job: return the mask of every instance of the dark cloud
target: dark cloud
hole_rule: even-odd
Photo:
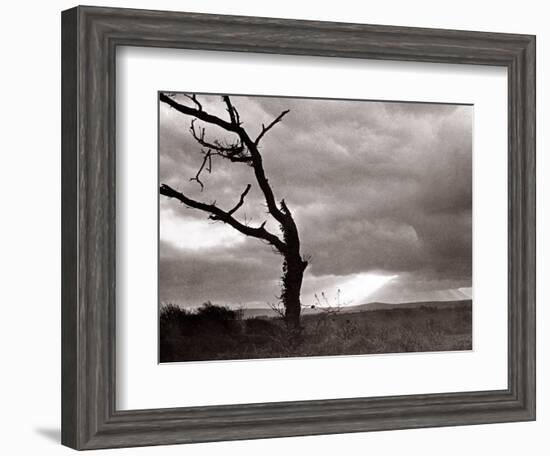
[[[399,276],[386,287],[402,297],[418,295],[418,289],[441,290],[471,286],[472,107],[440,104],[325,100],[233,96],[232,100],[239,110],[245,127],[253,136],[284,109],[290,109],[289,114],[261,142],[266,172],[278,199],[285,198],[294,214],[300,230],[304,252],[312,256],[309,277],[344,276],[372,271]],[[160,244],[160,299],[192,304],[208,299],[235,303],[266,302],[276,294],[281,260],[259,241],[231,232],[231,241],[219,245],[193,248],[175,246],[173,236]],[[203,173],[206,190],[190,181],[201,164],[200,147],[189,134],[190,119],[162,104],[160,114],[160,181],[179,188],[191,197],[230,209],[247,183],[256,184],[249,166],[214,160],[212,174]],[[185,237],[185,222],[194,221],[205,236],[211,226],[203,213],[183,207],[173,200],[161,198],[161,222],[179,224]],[[252,223],[261,223],[266,217],[261,191],[254,186],[238,215]],[[226,116],[218,96],[201,96],[204,109]],[[229,134],[207,126],[207,137],[231,139]],[[267,227],[276,232],[277,226],[269,221]]]

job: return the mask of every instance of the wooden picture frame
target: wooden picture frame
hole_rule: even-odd
[[[93,7],[78,7],[62,12],[62,444],[77,449],[90,449],[291,436],[535,420],[535,36],[352,24]],[[508,69],[508,374],[508,389],[487,391],[216,406],[118,411],[115,405],[115,104],[115,49],[119,46],[136,46],[392,60],[502,66]]]

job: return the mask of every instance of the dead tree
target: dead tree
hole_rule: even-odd
[[[283,198],[278,204],[266,175],[259,147],[260,142],[267,132],[283,119],[289,111],[283,111],[268,125],[262,125],[262,129],[255,139],[251,138],[243,126],[238,112],[228,96],[221,97],[227,111],[229,120],[207,113],[195,95],[185,95],[191,102],[187,104],[181,104],[168,94],[160,93],[160,100],[177,111],[192,118],[190,132],[202,149],[202,163],[197,172],[190,180],[195,181],[203,188],[201,176],[204,171],[211,172],[213,159],[218,157],[232,163],[240,163],[252,167],[256,182],[264,196],[268,214],[277,222],[281,229],[282,239],[265,228],[267,220],[256,227],[241,222],[234,216],[243,204],[252,184],[248,184],[233,207],[227,210],[221,209],[215,202],[210,204],[194,200],[165,184],[160,185],[160,193],[167,197],[177,199],[186,206],[208,213],[210,220],[223,222],[245,235],[256,238],[269,244],[283,257],[280,298],[285,310],[284,318],[289,329],[299,332],[301,306],[300,295],[304,272],[309,263],[301,256],[299,232],[291,212]],[[221,128],[235,137],[234,142],[207,139],[204,127],[196,126],[196,120]]]

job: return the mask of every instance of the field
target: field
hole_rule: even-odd
[[[160,362],[250,359],[292,357],[440,351],[472,350],[472,313],[471,300],[441,305],[433,303],[415,303],[408,305],[379,305],[366,310],[307,313],[302,316],[302,333],[298,339],[290,337],[282,320],[273,316],[259,316],[246,318],[246,314],[223,307],[207,304],[194,311],[187,311],[175,306],[161,307],[160,322]]]

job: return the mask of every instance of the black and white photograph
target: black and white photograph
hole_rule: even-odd
[[[472,105],[390,101],[325,99],[172,92],[159,92],[159,362],[170,362],[472,350]]]

